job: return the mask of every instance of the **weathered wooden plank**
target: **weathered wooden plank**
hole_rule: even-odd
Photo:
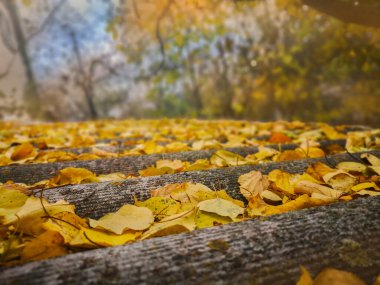
[[[293,161],[278,163],[268,163],[257,165],[249,165],[202,171],[184,172],[171,175],[164,175],[132,179],[128,179],[120,182],[110,182],[76,185],[47,189],[42,194],[50,201],[57,201],[63,199],[71,203],[76,205],[76,212],[82,216],[94,218],[98,218],[110,212],[115,211],[124,204],[129,203],[133,203],[133,197],[136,196],[140,201],[150,197],[149,191],[166,185],[171,183],[190,182],[197,182],[202,183],[212,188],[222,188],[235,198],[244,200],[239,191],[238,178],[239,176],[252,170],[258,170],[264,173],[268,173],[275,169],[279,169],[293,173],[301,173],[307,168],[309,164],[318,161],[326,162],[325,158]],[[345,154],[334,155],[329,157],[328,163],[335,164],[344,161],[352,161],[353,159],[350,155]],[[373,154],[380,156],[380,151],[374,151]],[[355,154],[354,157],[360,157],[360,154]]]
[[[106,174],[116,172],[122,172],[126,174],[138,174],[138,170],[154,165],[157,160],[164,159],[178,159],[186,161],[194,161],[198,159],[203,159],[210,158],[216,150],[211,150],[191,151],[183,152],[133,156],[128,156],[117,158],[77,161],[70,161],[51,163],[12,165],[0,167],[0,182],[5,182],[12,179],[15,182],[31,184],[46,179],[50,178],[56,174],[58,170],[68,167],[82,167],[90,170],[97,174]],[[244,156],[257,152],[257,147],[239,147],[237,148],[228,148],[226,149]],[[286,144],[281,146],[277,145],[271,145],[267,146],[277,149],[280,147],[282,150],[293,149],[298,146],[295,144]],[[345,140],[338,140],[336,141],[328,141],[321,143],[322,147],[326,147],[332,144],[337,144],[344,145]]]
[[[314,276],[325,267],[332,267],[353,272],[371,285],[380,270],[380,197],[372,197],[310,209],[297,211],[270,217],[263,220],[258,219],[200,230],[189,233],[156,238],[117,247],[100,249],[79,253],[41,262],[34,262],[18,267],[1,269],[1,284],[178,284],[276,284],[281,285],[294,284],[300,275],[299,268],[301,264],[307,267]],[[221,247],[210,246],[213,241],[221,243]]]

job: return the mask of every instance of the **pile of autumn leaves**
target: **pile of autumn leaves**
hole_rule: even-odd
[[[2,264],[11,265],[54,257],[86,249],[120,245],[138,240],[190,231],[244,220],[261,216],[266,216],[331,203],[337,201],[347,201],[362,196],[380,196],[379,180],[380,170],[380,159],[370,154],[362,154],[362,162],[341,162],[334,168],[320,162],[310,165],[303,174],[291,174],[277,169],[265,175],[255,170],[239,176],[240,192],[248,201],[246,205],[241,201],[230,197],[225,190],[211,189],[199,183],[188,183],[170,184],[151,191],[151,197],[145,201],[135,200],[134,205],[126,204],[117,211],[106,215],[97,220],[79,217],[75,213],[75,206],[63,201],[51,203],[41,197],[27,196],[25,186],[9,183],[0,186],[0,250]]]

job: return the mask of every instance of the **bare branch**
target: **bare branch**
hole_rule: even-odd
[[[47,27],[54,18],[56,14],[64,4],[65,4],[66,0],[61,0],[57,5],[53,7],[53,8],[49,13],[49,14],[39,28],[27,37],[26,40],[27,43],[32,40]]]

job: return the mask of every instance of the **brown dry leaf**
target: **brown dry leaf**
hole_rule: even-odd
[[[121,235],[124,231],[128,230],[132,230],[139,231],[147,229],[154,222],[154,218],[153,214],[151,210],[145,207],[139,207],[132,205],[126,204],[120,208],[117,212],[108,214],[104,216],[98,220],[89,219],[90,226],[93,228],[106,230],[116,234]]]
[[[358,277],[352,273],[332,268],[326,268],[315,277],[313,285],[365,285],[365,282],[363,281]]]
[[[340,169],[339,170],[325,174],[322,178],[325,182],[336,190],[338,190],[344,192],[350,192],[350,191],[352,187],[357,181],[356,177]]]
[[[58,174],[54,177],[49,180],[49,185],[52,186],[58,186],[72,184],[78,184],[85,183],[98,182],[99,180],[94,173],[84,168],[80,168],[69,167],[59,170]]]
[[[46,231],[38,236],[34,239],[26,243],[21,255],[21,262],[41,260],[61,256],[67,254],[68,252],[63,245],[64,241],[63,237],[56,231]]]
[[[264,175],[260,174],[262,173],[258,171],[252,171],[250,172],[240,176],[238,179],[238,183],[240,184],[240,193],[248,200],[253,196],[255,196],[263,191],[268,189],[269,185],[268,177]]]
[[[313,280],[309,272],[305,267],[301,265],[300,267],[301,273],[301,275],[299,279],[296,284],[297,285],[313,285]]]

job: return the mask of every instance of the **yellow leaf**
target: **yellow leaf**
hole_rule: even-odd
[[[373,155],[368,153],[365,153],[361,155],[361,158],[363,158],[367,159],[369,163],[373,166],[380,166],[380,159],[377,157]]]
[[[34,146],[30,143],[24,143],[15,147],[14,147],[13,151],[10,156],[10,159],[14,161],[19,161],[36,155],[36,152]]]
[[[117,173],[105,174],[100,175],[97,177],[99,182],[114,181],[121,181],[127,179],[127,176],[123,173],[119,172],[115,172]]]
[[[272,171],[268,174],[268,180],[274,182],[276,187],[281,191],[285,192],[287,194],[294,194],[294,185],[292,184],[293,176],[290,174],[277,169]]]
[[[285,161],[289,161],[302,159],[306,157],[306,155],[302,152],[301,152],[294,150],[286,150],[282,152],[276,157],[276,161],[280,162]]]
[[[166,197],[152,197],[147,200],[142,202],[136,201],[135,200],[135,205],[139,207],[145,207],[151,210],[155,216],[159,219],[161,219],[167,216],[177,214],[181,206],[181,204],[174,200],[170,198]]]
[[[75,206],[68,204],[64,201],[59,201],[53,204],[48,203],[45,199],[41,199],[34,197],[29,197],[24,204],[16,214],[11,217],[7,218],[4,222],[4,224],[10,224],[17,225],[18,230],[27,234],[32,235],[40,235],[43,231],[43,224],[46,220],[46,215],[52,216],[60,212],[70,212],[74,213]],[[43,203],[44,207],[41,207]]]
[[[363,281],[358,277],[352,273],[332,268],[326,268],[315,277],[313,285],[365,285],[365,282]]]
[[[11,215],[19,211],[19,210],[25,203],[28,198],[28,196],[16,190],[7,189],[4,185],[0,186],[0,221],[6,216]]]
[[[367,168],[364,164],[356,162],[341,162],[335,167],[337,168],[347,172],[365,172]]]
[[[237,154],[224,150],[218,150],[211,156],[210,161],[212,164],[218,167],[233,166],[243,165],[248,163],[245,159],[245,158]]]
[[[145,154],[149,154],[160,153],[164,151],[164,147],[156,144],[154,141],[147,141],[143,146],[143,150]]]
[[[21,255],[21,261],[25,262],[26,261],[33,261],[46,259],[55,257],[63,255],[68,253],[63,245],[64,241],[62,236],[58,232],[52,231],[46,231],[35,238],[31,241],[26,243]]]
[[[262,216],[278,214],[301,209],[317,206],[328,204],[330,201],[323,200],[319,199],[311,198],[306,194],[300,196],[295,199],[278,206],[272,206],[265,203],[258,197],[253,197],[250,201],[248,205],[250,209],[249,209],[248,213],[252,216]]]
[[[315,183],[308,181],[299,181],[295,186],[295,192],[297,193],[304,194],[308,194],[310,195],[314,193],[318,193],[327,196],[331,198],[337,199],[341,196],[342,196],[343,192],[338,190],[332,189],[328,187]]]
[[[370,196],[380,196],[380,192],[376,191],[362,190],[359,191],[354,194],[356,194],[365,196],[369,195]]]
[[[303,266],[301,265],[300,267],[301,271],[301,275],[299,280],[298,280],[296,285],[313,285],[313,281],[311,276],[307,269]]]
[[[48,231],[55,231],[60,233],[66,243],[70,243],[79,233],[82,227],[88,228],[86,221],[78,216],[74,213],[70,212],[60,212],[53,215],[44,223],[42,225],[43,228]]]
[[[240,184],[240,193],[248,200],[253,196],[255,196],[260,193],[267,189],[269,186],[269,182],[267,176],[263,176],[259,171],[252,171],[250,172],[240,176],[238,179],[238,183]]]
[[[122,245],[136,240],[141,234],[141,232],[129,231],[125,232],[121,235],[117,235],[99,230],[82,228],[79,233],[74,239],[70,241],[70,245],[75,247],[79,247],[94,248],[102,246],[113,246]]]
[[[200,160],[196,160],[193,164],[187,165],[185,166],[184,171],[194,171],[205,170],[211,168],[212,166],[208,160],[206,159],[198,159]]]
[[[375,190],[380,191],[380,189],[376,184],[375,182],[366,182],[358,184],[354,186],[353,185],[351,189],[356,192],[361,190],[370,189],[371,189],[371,188]]]
[[[198,203],[198,208],[203,211],[216,214],[224,217],[228,217],[232,219],[236,218],[244,213],[244,208],[238,206],[232,202],[230,201],[218,198],[214,198],[216,199],[205,200]]]
[[[163,236],[185,232],[191,231],[195,229],[195,223],[194,218],[195,216],[194,209],[189,210],[189,211],[166,217],[159,222],[155,223],[150,227],[148,231],[145,232],[141,238],[144,239],[154,237]]]
[[[145,207],[139,207],[132,205],[127,204],[120,208],[117,212],[108,214],[97,220],[90,219],[90,226],[93,228],[104,229],[119,235],[123,233],[126,229],[135,230],[144,230],[148,228],[153,222],[154,218],[153,214],[151,210]]]
[[[331,172],[334,172],[335,170],[324,164],[320,162],[316,162],[308,167],[306,171],[306,173],[310,175],[314,178],[319,181],[323,181],[322,177],[327,174]]]
[[[214,213],[206,212],[199,210],[196,215],[195,220],[196,225],[198,229],[200,229],[229,223],[233,222],[233,220],[232,219],[228,217],[224,217]]]
[[[94,173],[84,168],[79,168],[69,167],[67,168],[61,169],[55,177],[51,178],[49,182],[51,186],[56,186],[72,184],[78,184],[85,183],[98,182],[98,179]]]
[[[273,157],[275,155],[279,153],[279,151],[275,150],[275,149],[262,146],[259,146],[259,150],[258,152],[254,154],[254,158],[255,156],[257,160],[262,160]]]
[[[157,176],[167,174],[174,174],[175,172],[175,170],[169,167],[155,168],[157,167],[148,167],[148,168],[141,170],[139,170],[139,174],[144,177],[151,176]]]
[[[282,198],[278,195],[271,191],[267,190],[266,190],[261,193],[260,192],[260,196],[264,199],[269,200],[275,202],[281,202],[282,200]]]
[[[158,160],[156,163],[156,168],[160,169],[161,168],[170,168],[174,170],[176,172],[180,171],[184,167],[184,163],[182,161],[178,160]]]

